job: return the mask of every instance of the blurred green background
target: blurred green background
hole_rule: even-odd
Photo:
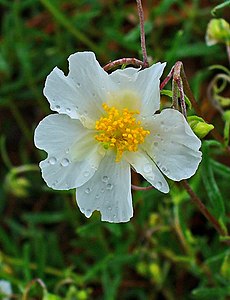
[[[171,191],[167,196],[155,190],[133,193],[135,215],[128,224],[111,224],[100,221],[100,215],[96,211],[89,220],[81,214],[75,202],[75,191],[60,192],[48,188],[41,178],[38,162],[47,155],[34,147],[33,133],[36,126],[43,117],[51,112],[42,91],[46,77],[56,65],[67,73],[67,57],[76,51],[93,50],[102,66],[112,60],[124,57],[141,57],[137,9],[135,1],[113,0],[63,0],[0,0],[1,29],[0,38],[0,177],[0,279],[11,283],[12,293],[7,299],[2,295],[0,299],[86,300],[91,299],[185,300],[192,299],[224,300],[230,298],[230,248],[197,209],[179,183],[170,182]],[[208,100],[207,89],[214,76],[225,71],[208,68],[213,65],[229,66],[225,46],[220,44],[210,47],[205,44],[205,35],[208,22],[212,19],[211,10],[223,1],[173,0],[153,1],[143,1],[148,56],[151,62],[167,61],[165,77],[177,60],[182,60],[191,86],[203,115],[207,121],[215,125],[216,130],[222,138],[225,130],[225,144],[214,141],[214,137],[210,133],[202,143],[203,159],[196,175],[188,181],[204,203],[225,229],[229,226],[230,210],[230,156],[227,150],[227,126],[219,110]],[[217,10],[217,17],[230,18],[230,6]],[[145,185],[141,178],[134,174],[133,180],[136,184]],[[225,85],[222,96],[229,99],[229,86]],[[167,103],[168,98],[163,98],[163,103]],[[228,103],[222,109],[229,109]],[[0,291],[3,284],[0,280]]]

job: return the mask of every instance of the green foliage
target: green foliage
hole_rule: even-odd
[[[43,181],[37,164],[46,155],[37,150],[33,143],[33,131],[38,122],[50,112],[48,103],[42,94],[45,78],[56,65],[67,72],[66,58],[75,51],[94,50],[102,66],[112,60],[124,57],[142,57],[139,39],[139,27],[135,2],[122,0],[115,1],[74,0],[68,1],[28,0],[18,1],[0,0],[1,9],[0,78],[0,158],[1,162],[0,207],[0,279],[7,281],[12,287],[12,299],[35,300],[68,300],[161,299],[165,300],[204,299],[226,300],[230,295],[230,267],[229,236],[220,236],[194,205],[180,183],[170,182],[171,192],[166,195],[154,190],[133,192],[135,216],[128,224],[110,224],[100,221],[100,215],[96,211],[89,220],[81,214],[75,203],[75,191],[62,192],[49,189]],[[205,43],[205,33],[213,8],[223,18],[228,1],[218,6],[219,1],[198,1],[164,0],[153,2],[144,0],[147,50],[151,61],[168,61],[163,79],[177,60],[183,60],[185,70],[204,119],[216,127],[204,140],[202,145],[203,159],[196,175],[189,180],[193,189],[211,212],[218,220],[224,232],[228,230],[230,209],[229,192],[230,167],[229,146],[229,105],[227,92],[229,71],[224,45],[216,45],[208,48]],[[207,101],[207,87],[219,71],[224,74],[225,83],[215,84],[216,101]],[[162,106],[166,103],[172,95],[169,89],[162,91]],[[190,103],[190,99],[186,97],[189,115],[196,114]],[[140,184],[145,185],[141,178],[134,177]],[[216,102],[221,106],[215,107]]]

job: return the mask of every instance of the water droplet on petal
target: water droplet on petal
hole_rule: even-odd
[[[95,197],[97,199],[100,197],[98,193]]]
[[[60,110],[60,106],[58,105],[56,105],[55,108],[55,110],[59,111]]]
[[[103,187],[101,190],[101,193],[104,193],[105,191],[105,189]]]
[[[143,170],[145,173],[149,173],[152,172],[152,168],[151,164],[148,163],[144,165]]]
[[[102,181],[105,183],[107,183],[109,179],[108,176],[103,176]]]
[[[49,161],[48,162],[52,165],[56,164],[57,160],[55,157],[50,157]]]
[[[84,177],[88,177],[90,173],[88,172],[90,171],[86,171],[83,173]]]
[[[88,208],[85,212],[86,217],[88,217],[88,218],[92,215],[92,211],[89,209]]]
[[[110,183],[109,182],[106,186],[107,191],[108,190],[112,190],[113,189],[113,185]]]
[[[69,149],[66,149],[65,153],[66,152],[67,155],[69,153]]]
[[[112,210],[112,207],[110,206],[109,205],[108,210]]]
[[[71,112],[71,108],[67,108],[65,109],[67,113],[70,113]]]
[[[86,188],[85,191],[85,193],[89,194],[91,191],[91,189],[90,188]]]
[[[61,164],[63,167],[67,167],[68,166],[70,162],[69,159],[65,158],[61,161]]]
[[[167,172],[167,168],[163,166],[162,169],[161,167],[162,172]]]
[[[78,81],[77,84],[78,89],[81,85]]]
[[[156,185],[157,190],[158,189],[161,189],[162,185],[163,185],[161,181],[158,181]]]

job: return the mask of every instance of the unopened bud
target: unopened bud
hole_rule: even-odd
[[[220,43],[224,43],[228,45],[230,45],[230,26],[228,22],[223,19],[219,18],[221,19],[212,19],[208,24],[205,38],[206,40],[206,44],[209,46],[216,45],[214,44]]]
[[[6,180],[6,188],[8,192],[19,198],[24,198],[28,196],[29,194],[30,182],[24,177],[14,177],[8,176]]]
[[[200,138],[203,138],[215,127],[211,124],[209,124],[205,122],[202,118],[195,116],[189,116],[188,118],[188,122],[191,128],[196,135]]]

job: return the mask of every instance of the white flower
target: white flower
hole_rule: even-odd
[[[10,282],[9,282],[5,280],[0,280],[0,295],[3,294],[7,297],[1,298],[3,300],[8,300],[12,297],[9,296],[12,296],[12,288]]]
[[[167,193],[169,188],[163,174],[169,178],[176,181],[191,177],[195,172],[201,159],[200,142],[191,129],[181,113],[172,109],[164,109],[161,113],[153,115],[160,107],[160,100],[159,79],[166,64],[158,63],[144,70],[135,69],[131,67],[108,74],[101,67],[92,52],[78,52],[69,57],[69,73],[66,77],[57,67],[48,75],[45,85],[44,93],[50,104],[50,109],[59,113],[44,118],[37,127],[35,133],[35,146],[48,152],[48,157],[40,163],[43,177],[49,187],[60,190],[65,190],[77,188],[77,202],[81,211],[89,218],[94,210],[101,211],[102,221],[115,222],[128,222],[133,215],[131,191],[131,166],[156,188],[162,192]]]

